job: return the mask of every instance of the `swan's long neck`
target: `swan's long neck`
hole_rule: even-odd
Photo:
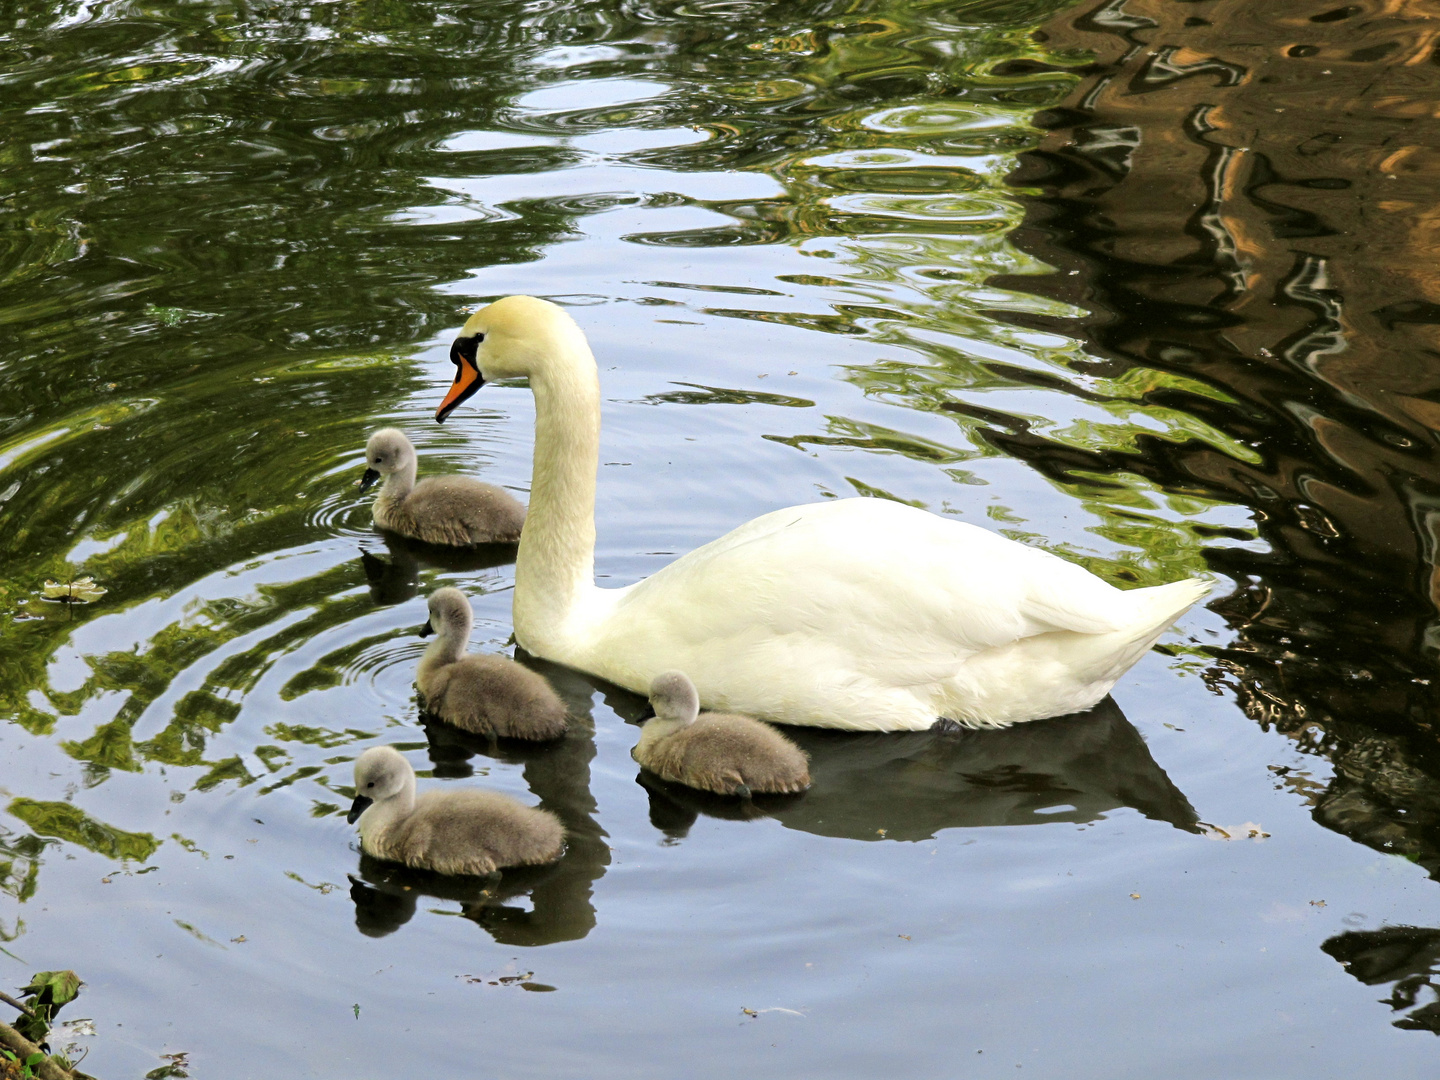
[[[572,338],[565,338],[530,377],[536,410],[535,448],[530,501],[518,550],[513,608],[517,641],[530,652],[551,657],[567,633],[567,620],[583,597],[594,589],[594,511],[599,442],[600,408],[598,377],[592,353],[578,333]]]

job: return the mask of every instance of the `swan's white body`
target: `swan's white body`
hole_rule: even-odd
[[[798,506],[762,515],[625,589],[598,589],[593,577],[594,505],[599,426],[598,374],[582,332],[563,311],[543,301],[511,296],[471,316],[463,334],[484,333],[476,364],[485,379],[528,374],[536,399],[536,448],[530,507],[519,545],[513,606],[516,640],[530,653],[595,674],[643,695],[656,675],[677,668],[691,676],[707,709],[748,714],[788,724],[880,731],[927,729],[941,717],[971,726],[995,727],[1083,710],[1096,703],[1208,587],[1199,579],[1122,592],[1065,560],[977,528],[887,500],[858,498]]]

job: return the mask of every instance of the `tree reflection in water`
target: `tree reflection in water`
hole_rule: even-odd
[[[1211,683],[1233,691],[1247,714],[1334,765],[1328,784],[1279,768],[1279,779],[1311,804],[1316,821],[1379,851],[1409,856],[1440,878],[1440,746],[1435,739],[1440,533],[1440,364],[1440,279],[1436,279],[1433,187],[1440,164],[1440,125],[1433,108],[1434,21],[1418,7],[1372,0],[1343,6],[1324,0],[1262,6],[1241,0],[1197,4],[1106,0],[1052,19],[1040,33],[1053,50],[1090,50],[1097,57],[1063,104],[1036,117],[1049,134],[1012,176],[1028,207],[1015,242],[1061,272],[1008,283],[1081,310],[1078,318],[1011,312],[1013,323],[1079,338],[1090,357],[1073,365],[1076,394],[1088,379],[1151,371],[1192,381],[1190,389],[1156,389],[1149,400],[1192,413],[1229,437],[1237,452],[1220,453],[1212,442],[1151,439],[1135,452],[1083,453],[1002,418],[988,418],[982,437],[1067,486],[1119,474],[1247,508],[1263,543],[1209,548],[1206,560],[1239,584],[1215,606],[1236,630],[1233,643],[1215,652]],[[1397,928],[1334,938],[1325,947],[1366,981],[1409,980],[1429,971],[1435,932]],[[1428,1006],[1401,1025],[1433,1028]]]
[[[1406,926],[1392,926],[1373,931],[1351,931],[1331,937],[1321,946],[1324,951],[1342,964],[1349,973],[1366,985],[1394,984],[1390,997],[1380,1000],[1396,1011],[1413,1010],[1394,1022],[1394,1026],[1414,1030],[1428,1030],[1440,1036],[1440,988],[1433,979],[1440,974],[1440,929]],[[1420,1006],[1421,996],[1426,989],[1431,1000]]]

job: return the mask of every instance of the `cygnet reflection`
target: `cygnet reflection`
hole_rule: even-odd
[[[649,816],[651,824],[672,840],[684,839],[700,815],[726,820],[746,821],[775,816],[783,809],[799,802],[804,797],[803,793],[785,794],[754,794],[749,800],[716,794],[665,780],[642,767],[635,782],[646,790],[649,800]]]
[[[850,733],[813,729],[786,729],[786,733],[810,756],[811,790],[780,805],[755,804],[753,816],[772,816],[787,827],[819,835],[868,840],[924,840],[947,828],[1093,821],[1122,806],[1187,831],[1199,832],[1197,812],[1151,756],[1148,747],[1111,698],[1082,714],[1024,723],[1007,729],[956,732]],[[736,816],[673,785],[652,784],[641,778],[651,796],[651,820],[670,837],[682,837],[698,815]]]
[[[509,868],[495,875],[481,877],[442,875],[377,859],[362,853],[357,874],[350,876],[350,896],[355,905],[356,928],[367,937],[383,937],[399,929],[415,916],[421,897],[457,902],[462,906],[458,914],[489,930],[498,942],[518,944],[542,944],[547,942],[515,940],[515,935],[528,936],[535,913],[512,901],[532,893],[541,882],[558,871],[558,864]]]
[[[514,563],[518,548],[517,544],[489,544],[460,548],[433,545],[383,530],[378,530],[388,550],[384,556],[362,549],[360,559],[372,598],[377,604],[388,605],[403,603],[418,595],[421,588],[420,575],[421,569],[436,569],[453,572],[467,572],[488,569]]]
[[[462,913],[504,945],[536,946],[584,938],[597,923],[592,897],[595,882],[606,873],[611,853],[595,816],[597,805],[590,791],[590,763],[595,754],[591,685],[574,671],[529,658],[517,649],[517,660],[541,673],[566,703],[571,723],[564,737],[544,745],[503,739],[491,740],[435,722],[424,723],[435,777],[455,778],[474,775],[473,760],[521,764],[523,780],[542,808],[557,814],[566,829],[566,849],[560,860],[551,866],[507,869],[498,878],[439,878],[362,857],[358,879],[351,878],[357,927],[369,936],[388,935],[415,914],[419,895],[459,901]],[[528,892],[529,910],[515,901]]]

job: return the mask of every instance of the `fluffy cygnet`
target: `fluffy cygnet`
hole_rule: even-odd
[[[802,791],[811,785],[806,755],[775,729],[751,717],[721,713],[699,714],[699,698],[693,682],[682,672],[668,672],[655,677],[650,688],[650,701],[657,715],[645,724],[632,755],[637,762],[664,779],[722,794],[789,793]]]
[[[356,796],[346,820],[353,824],[358,820],[362,848],[370,856],[444,874],[486,875],[504,867],[544,864],[558,859],[563,847],[564,830],[558,818],[550,812],[526,806],[502,794],[471,788],[429,791],[416,797],[414,772],[409,762],[393,747],[381,746],[366,750],[355,763]]]
[[[429,621],[420,631],[421,636],[437,635],[421,658],[416,680],[427,711],[445,723],[484,736],[548,741],[564,734],[567,726],[565,704],[541,675],[505,657],[465,653],[473,622],[472,608],[466,596],[457,588],[447,587],[436,590],[429,598]]]
[[[358,485],[362,494],[383,476],[386,480],[373,506],[373,520],[382,528],[432,544],[454,546],[518,542],[526,512],[525,507],[503,489],[463,476],[430,477],[416,483],[417,456],[409,438],[398,429],[388,428],[375,432],[366,443],[366,469]]]

